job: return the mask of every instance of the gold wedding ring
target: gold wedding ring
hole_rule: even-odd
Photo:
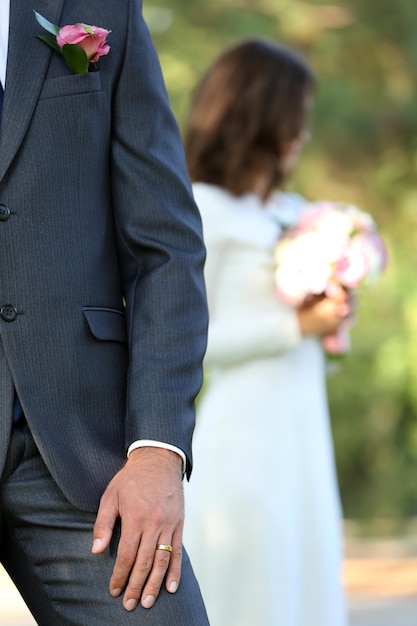
[[[157,544],[156,549],[157,550],[162,550],[170,552],[172,552],[172,546],[167,544]]]

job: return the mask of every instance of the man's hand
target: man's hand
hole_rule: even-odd
[[[125,589],[123,604],[126,610],[133,610],[140,601],[144,608],[150,608],[154,604],[166,574],[166,589],[173,594],[179,585],[181,571],[182,549],[182,536],[184,520],[184,502],[182,482],[182,458],[174,452],[162,448],[144,447],[132,451],[125,465],[116,475],[108,486],[102,497],[94,528],[93,554],[98,554],[104,551],[109,545],[117,518],[121,517],[121,535],[114,567],[110,582],[110,592],[114,597],[119,596]],[[172,545],[172,552],[156,549],[157,544]]]

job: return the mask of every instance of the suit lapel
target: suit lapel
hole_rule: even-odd
[[[51,55],[53,51],[36,37],[44,32],[35,19],[34,9],[53,23],[59,24],[64,0],[12,0],[10,10],[10,22],[7,70],[0,135],[0,180],[3,178],[15,155],[25,135],[39,95]]]

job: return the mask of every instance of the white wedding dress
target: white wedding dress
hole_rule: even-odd
[[[278,222],[293,223],[307,202],[294,194],[278,194],[265,208],[254,194],[236,198],[218,187],[199,183],[194,185],[195,197],[201,211],[207,250],[206,278],[210,313],[209,341],[205,364],[208,377],[198,407],[194,446],[194,468],[190,483],[185,485],[186,517],[184,541],[200,583],[212,626],[346,626],[346,620],[341,577],[342,551],[341,515],[325,386],[325,362],[319,339],[301,337],[295,312],[275,296],[273,249],[280,231]]]

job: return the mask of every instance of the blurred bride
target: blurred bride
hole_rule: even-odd
[[[351,309],[345,295],[319,298],[309,306],[296,309],[279,300],[275,293],[273,251],[282,227],[295,224],[308,203],[298,195],[280,191],[308,136],[305,126],[313,90],[313,75],[306,63],[288,49],[263,40],[247,40],[225,51],[208,71],[197,88],[185,132],[185,145],[196,200],[201,210],[207,249],[206,279],[210,312],[209,341],[205,364],[208,377],[199,405],[194,445],[195,467],[190,484],[186,486],[186,523],[184,544],[190,553],[203,593],[212,626],[345,626],[346,620],[341,576],[342,550],[341,514],[330,429],[321,338],[336,331]]]

